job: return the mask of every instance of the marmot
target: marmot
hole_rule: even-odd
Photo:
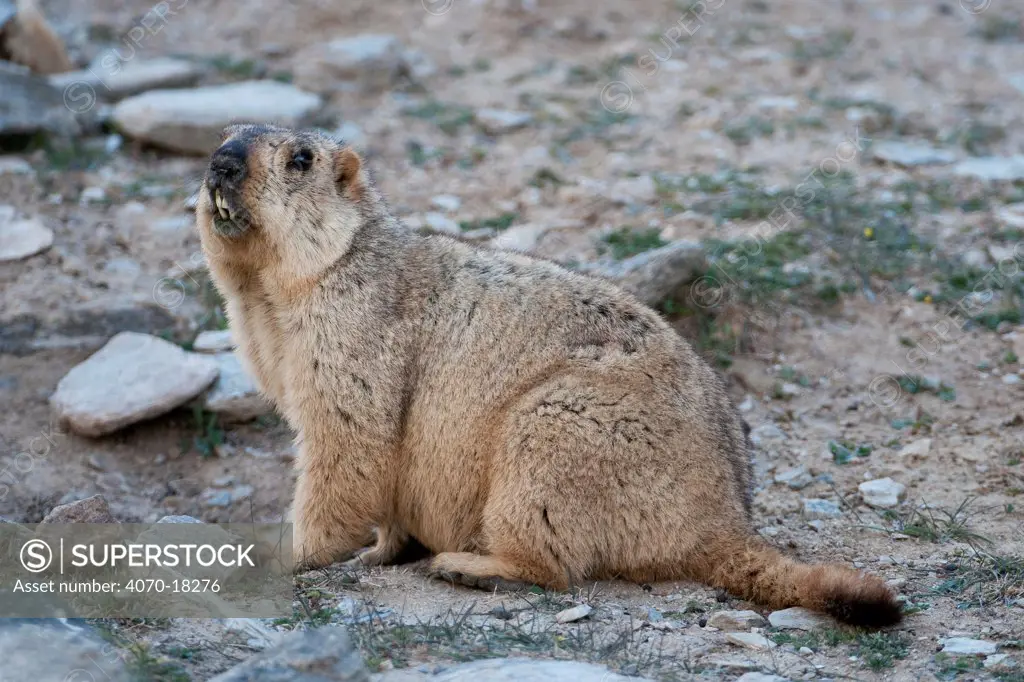
[[[198,227],[213,279],[226,300],[231,329],[252,374],[298,434],[298,477],[292,513],[299,570],[348,558],[376,539],[376,545],[355,559],[365,564],[389,563],[411,537],[435,554],[431,573],[471,585],[530,583],[560,590],[587,579],[623,579],[640,583],[679,579],[701,581],[772,608],[800,606],[821,610],[849,623],[879,627],[900,621],[900,607],[882,579],[836,565],[809,565],[787,558],[752,532],[750,442],[720,378],[658,314],[612,284],[518,253],[481,249],[445,236],[414,234],[393,217],[355,150],[326,134],[262,125],[229,126],[211,160],[196,210]]]
[[[69,71],[74,67],[69,59],[63,42],[50,26],[34,0],[18,0],[16,15],[8,22],[0,21],[0,57],[28,67],[35,73],[44,74],[55,74]]]

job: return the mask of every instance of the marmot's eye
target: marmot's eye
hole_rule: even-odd
[[[312,151],[306,148],[303,148],[295,152],[294,152],[287,166],[292,169],[304,172],[309,170],[313,163],[313,155]]]

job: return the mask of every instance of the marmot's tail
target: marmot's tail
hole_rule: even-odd
[[[890,588],[878,577],[834,564],[807,564],[789,559],[757,536],[716,540],[703,550],[701,558],[694,566],[698,578],[716,587],[723,588],[736,595],[775,609],[799,606],[827,613],[845,623],[867,627],[881,627],[898,623],[902,616],[900,606]]]

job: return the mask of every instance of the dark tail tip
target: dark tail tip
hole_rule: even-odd
[[[880,580],[876,583],[863,583],[852,590],[847,589],[825,598],[824,610],[839,621],[855,626],[871,628],[879,628],[897,624],[902,620],[903,615],[901,606],[892,593]]]

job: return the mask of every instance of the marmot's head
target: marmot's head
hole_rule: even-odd
[[[359,155],[350,147],[324,133],[313,131],[298,131],[267,125],[233,125],[224,130],[222,144],[212,155],[196,207],[197,223],[209,252],[215,243],[218,253],[227,257],[249,255],[278,260],[287,255],[295,256],[344,246],[362,220],[362,207],[368,191],[368,180]]]

